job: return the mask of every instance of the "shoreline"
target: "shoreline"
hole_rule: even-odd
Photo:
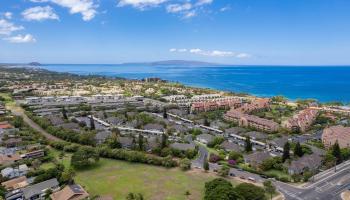
[[[298,91],[298,88],[303,87],[296,84],[297,86],[287,86],[289,92],[278,92],[271,94],[265,94],[267,89],[263,89],[266,91],[256,92],[242,90],[245,88],[254,88],[250,90],[260,90],[256,87],[264,87],[259,85],[259,82],[254,83],[254,77],[252,77],[252,84],[245,83],[239,80],[237,81],[232,81],[231,85],[227,82],[228,88],[223,88],[226,86],[221,83],[217,83],[210,80],[211,77],[207,77],[208,82],[205,82],[205,78],[194,82],[189,78],[191,74],[185,71],[165,72],[172,66],[152,66],[158,68],[164,67],[164,72],[160,73],[158,71],[142,72],[145,68],[140,69],[141,72],[130,69],[130,73],[126,71],[129,69],[122,69],[127,72],[121,72],[111,71],[112,69],[104,69],[108,71],[91,71],[79,69],[75,70],[63,69],[64,70],[50,68],[49,66],[57,66],[62,64],[49,64],[51,65],[32,66],[30,67],[37,68],[59,73],[67,73],[77,75],[86,76],[90,75],[114,78],[121,78],[129,80],[140,80],[144,78],[154,77],[158,77],[169,82],[179,83],[187,87],[191,87],[214,90],[220,92],[239,94],[264,98],[270,98],[276,96],[282,96],[288,99],[288,101],[294,102],[298,100],[307,100],[311,99],[323,104],[332,103],[341,103],[345,105],[349,104],[350,100],[346,100],[346,98],[340,99],[332,99],[325,97],[325,99],[318,97],[311,97],[305,96],[307,92],[301,91],[303,94],[299,96],[293,91]],[[311,94],[317,94],[314,96],[322,96],[326,89],[322,89],[320,90],[319,85],[315,85],[315,92],[308,92]],[[221,68],[216,66],[202,67],[191,67],[179,66],[186,69],[213,68]],[[103,64],[66,64],[66,66],[74,65],[85,66],[89,66],[93,67],[99,65],[105,65]],[[345,91],[339,94],[334,93],[329,96],[342,97],[342,94],[348,93]],[[268,79],[265,85],[271,86],[266,88],[272,88],[271,91],[275,90]],[[281,90],[281,86],[285,83],[276,84],[276,88],[280,88],[277,90]],[[225,68],[233,68],[240,67],[240,65],[235,66],[225,66]],[[178,74],[174,77],[166,76],[171,73]],[[260,68],[255,66],[248,66],[248,68]],[[294,66],[300,68],[308,68],[310,67]],[[119,66],[112,64],[107,64],[110,66]],[[20,67],[26,67],[23,65],[16,65]],[[262,68],[267,66],[260,65]],[[323,66],[314,66],[318,68]],[[260,83],[264,85],[264,82]],[[350,66],[343,66],[346,67],[350,67]],[[116,70],[122,70],[120,69],[115,69]],[[323,91],[321,94],[320,91]]]

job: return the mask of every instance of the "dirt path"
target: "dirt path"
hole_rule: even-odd
[[[10,103],[12,104],[6,105],[6,108],[11,111],[13,115],[20,116],[22,117],[24,122],[44,136],[46,138],[51,141],[63,141],[63,140],[52,135],[48,133],[32,120],[27,116],[22,108],[14,103]]]

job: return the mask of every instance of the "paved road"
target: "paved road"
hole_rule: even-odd
[[[25,114],[23,109],[21,107],[17,106],[8,106],[7,109],[9,109],[13,115],[20,116],[24,119],[22,120],[32,128],[41,134],[47,139],[51,141],[64,141],[48,133],[32,120]]]
[[[208,150],[203,146],[199,145],[198,150],[199,154],[197,158],[196,159],[192,161],[192,167],[197,168],[198,168],[202,169],[204,164],[205,160],[207,160],[208,156]]]
[[[314,183],[308,184],[304,187],[300,188],[296,187],[280,182],[275,182],[277,189],[284,194],[286,200],[302,200],[306,199],[315,200],[336,200],[341,199],[340,196],[341,193],[346,190],[350,187],[350,165],[345,165],[344,167],[340,168],[337,172],[333,173],[328,172],[326,173]]]

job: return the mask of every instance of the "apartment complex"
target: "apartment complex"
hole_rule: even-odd
[[[350,147],[350,127],[346,127],[339,125],[337,126],[332,126],[324,129],[323,132],[322,137],[322,141],[325,147],[328,148],[329,148],[337,142],[339,143],[340,148],[346,148]]]
[[[205,112],[220,109],[225,109],[236,108],[240,106],[242,104],[240,99],[227,99],[223,98],[225,99],[218,99],[210,101],[198,102],[192,103],[191,107],[191,111],[192,113],[201,112]]]
[[[261,118],[253,115],[247,114],[253,111],[262,109],[266,109],[269,107],[270,99],[262,98],[258,98],[249,103],[246,103],[241,106],[237,108],[233,108],[225,114],[224,118],[229,121],[232,121],[243,127],[251,127],[260,130],[268,132],[273,132],[278,130],[279,126],[279,124],[271,120]]]
[[[292,117],[282,123],[282,126],[292,131],[297,131],[304,132],[312,125],[316,118],[318,114],[318,110],[308,108],[301,111]]]
[[[271,132],[277,131],[279,127],[279,124],[271,120],[266,119],[262,118],[256,116],[243,113],[236,110],[231,110],[225,114],[225,119],[229,121],[232,121],[236,123],[240,126],[245,127],[252,127],[262,131]]]

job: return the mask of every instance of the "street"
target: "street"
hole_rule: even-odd
[[[333,200],[341,199],[340,196],[341,193],[346,190],[350,188],[350,165],[347,164],[342,167],[341,166],[337,172],[328,171],[324,174],[315,182],[307,184],[303,187],[296,187],[289,184],[284,183],[275,181],[275,185],[280,192],[284,194],[286,200],[302,200],[306,199],[315,200]]]

